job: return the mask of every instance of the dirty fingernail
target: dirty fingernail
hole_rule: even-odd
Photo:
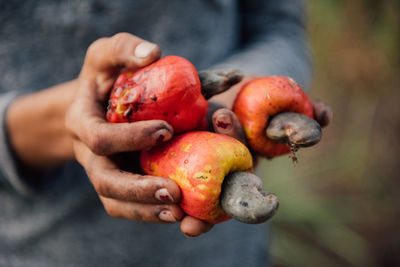
[[[216,116],[215,120],[215,124],[218,129],[222,132],[227,132],[231,130],[233,126],[232,121],[232,120],[231,116],[223,114],[224,115],[220,115]]]
[[[169,193],[167,189],[163,188],[161,188],[155,192],[155,198],[165,203],[172,203],[175,201]]]
[[[168,140],[172,137],[172,133],[166,129],[162,129],[157,131],[156,131],[152,136],[154,140],[156,140],[157,143],[160,143]]]
[[[135,52],[135,56],[139,58],[144,58],[148,56],[149,56],[152,51],[156,46],[155,44],[147,42],[142,42],[136,47]]]
[[[160,212],[158,217],[159,217],[160,220],[167,222],[175,222],[177,221],[170,211],[168,210],[164,210]]]
[[[196,237],[196,235],[186,234],[188,233],[182,233],[188,238],[192,238]]]

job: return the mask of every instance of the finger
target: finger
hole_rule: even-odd
[[[238,119],[234,113],[231,110],[224,108],[218,110],[213,114],[212,118],[212,122],[214,130],[217,133],[224,134],[232,137],[235,138],[245,144],[246,144],[246,140],[245,133]]]
[[[242,80],[243,74],[239,70],[231,69],[217,69],[215,70],[207,70],[199,71],[198,73],[201,83],[201,87],[203,96],[208,99],[217,94],[221,93],[225,91]]]
[[[85,169],[96,191],[100,196],[124,201],[137,202],[148,204],[169,204],[179,202],[181,197],[178,185],[172,180],[164,177],[148,176],[144,176],[120,170],[116,164],[108,157],[102,156],[98,156],[92,153],[82,142],[77,141],[73,143],[77,160]]]
[[[322,101],[320,100],[313,100],[312,103],[314,111],[314,116],[316,120],[320,125],[322,127],[326,127],[331,121],[333,117],[333,113],[330,107]]]
[[[95,153],[99,155],[107,155],[114,154],[119,152],[136,151],[149,148],[161,142],[169,140],[173,135],[173,127],[166,122],[161,120],[142,121],[131,123],[110,123],[105,120],[100,108],[94,106],[97,104],[86,100],[86,103],[77,104],[69,110],[66,116],[66,127],[70,132],[81,140]]]
[[[81,140],[95,153],[101,155],[107,155],[114,154],[119,152],[136,151],[149,148],[161,142],[169,140],[173,135],[173,127],[166,122],[161,120],[156,120],[142,121],[130,123],[110,123],[105,120],[105,113],[104,108],[99,101],[94,101],[96,93],[91,90],[82,90],[81,94],[71,106],[66,115],[65,121],[66,127],[70,132]]]
[[[168,205],[156,205],[137,203],[122,201],[104,197],[100,197],[104,207],[108,215],[112,217],[130,219],[130,220],[148,222],[163,223],[173,223],[182,220],[184,214],[180,207],[174,204]]]
[[[133,69],[139,68],[147,65],[159,58],[161,54],[160,48],[155,44],[144,40],[128,33],[119,33],[111,37],[99,39],[90,45],[87,52],[84,65],[84,69],[86,68],[90,71],[100,72],[105,71],[109,71],[116,68],[120,69],[122,67]]]
[[[172,138],[173,134],[173,127],[164,121],[158,120],[142,121],[131,123],[125,123],[113,124],[99,120],[95,120],[86,126],[80,138],[86,142],[93,152],[100,155],[108,155],[120,152],[137,151],[155,146],[155,145],[168,140]]]
[[[181,222],[181,227],[180,225],[181,230],[186,236],[191,237],[196,237],[211,230],[213,226],[213,224],[205,222],[190,216],[185,216]]]

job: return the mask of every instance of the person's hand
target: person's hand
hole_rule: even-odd
[[[173,134],[173,129],[168,123],[159,120],[112,124],[105,121],[105,103],[116,75],[124,68],[136,69],[147,65],[159,58],[160,54],[159,47],[129,34],[118,34],[110,38],[104,38],[96,41],[88,49],[83,67],[77,81],[77,92],[74,100],[67,113],[66,120],[67,129],[74,135],[73,145],[76,158],[85,169],[109,216],[147,222],[174,222],[181,221],[182,232],[188,236],[198,236],[210,229],[211,225],[189,216],[185,216],[178,204],[180,200],[180,190],[177,184],[170,179],[139,174],[138,161],[138,153],[133,152],[151,147],[158,143],[169,140]],[[218,90],[208,89],[206,93],[212,95],[226,89],[226,83],[221,83],[225,85]],[[218,114],[222,115],[221,110]]]
[[[319,125],[323,128],[329,125],[333,118],[333,114],[332,110],[329,105],[320,100],[314,99],[313,98],[312,103],[314,111],[314,116],[315,120],[319,123]]]
[[[77,91],[73,102],[66,115],[66,127],[74,136],[73,146],[76,159],[85,169],[108,214],[114,217],[125,218],[137,221],[156,222],[175,222],[183,219],[183,212],[177,204],[180,200],[180,190],[177,184],[170,179],[161,177],[145,176],[121,170],[118,158],[120,152],[137,151],[151,147],[158,143],[169,140],[173,134],[173,128],[165,121],[157,120],[115,124],[105,121],[105,106],[108,95],[116,75],[124,68],[135,69],[146,66],[159,58],[161,53],[158,46],[126,33],[122,33],[109,38],[103,38],[94,42],[88,49],[82,69],[77,82]]]

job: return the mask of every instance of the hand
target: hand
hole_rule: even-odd
[[[310,146],[318,143],[321,137],[321,127],[326,127],[332,119],[333,115],[329,106],[319,100],[313,100],[312,103],[314,114],[314,120],[308,118],[308,117],[298,113],[282,112],[270,118],[265,133],[268,138],[284,144],[288,142],[297,146]],[[246,75],[239,84],[238,83],[229,90],[213,97],[212,100],[216,101],[232,109],[232,107],[237,95],[245,84],[256,77]]]
[[[314,116],[315,120],[319,123],[319,125],[323,128],[329,125],[332,120],[333,116],[333,113],[330,107],[325,103],[323,101],[314,99],[313,101],[312,99],[312,103],[314,111]]]
[[[158,46],[126,33],[122,33],[109,38],[103,38],[94,42],[88,49],[82,69],[77,82],[77,90],[74,100],[67,112],[66,119],[66,127],[74,136],[73,146],[76,159],[85,169],[108,214],[114,217],[125,218],[138,221],[155,222],[175,222],[183,219],[183,212],[177,204],[180,200],[180,190],[177,184],[170,179],[161,177],[144,176],[121,170],[119,152],[137,151],[151,147],[160,142],[166,141],[172,137],[173,129],[167,122],[158,120],[129,123],[108,123],[105,119],[105,107],[108,94],[116,75],[124,68],[135,69],[146,66],[160,57],[161,52]],[[136,163],[137,159],[133,159],[132,163]]]
[[[88,50],[82,70],[77,82],[78,88],[74,101],[67,113],[66,126],[75,138],[73,145],[76,157],[85,169],[108,214],[114,217],[125,218],[137,221],[156,222],[174,222],[182,220],[181,227],[183,233],[189,236],[196,236],[208,231],[212,226],[189,216],[185,217],[179,206],[175,204],[180,202],[180,190],[176,183],[166,178],[150,176],[144,176],[136,174],[139,170],[133,166],[138,163],[138,153],[122,153],[120,152],[137,151],[153,146],[158,142],[168,141],[173,135],[172,127],[164,121],[148,121],[112,124],[105,121],[104,116],[105,112],[104,108],[106,100],[116,74],[124,68],[134,69],[145,66],[160,57],[160,50],[156,45],[150,44],[134,36],[127,34],[119,34],[113,37],[101,39],[92,44]],[[210,95],[218,93],[219,90],[213,91],[208,89]],[[146,53],[143,48],[152,48]]]

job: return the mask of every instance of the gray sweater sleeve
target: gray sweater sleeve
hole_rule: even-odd
[[[311,71],[311,63],[306,34],[305,25],[306,18],[305,13],[305,4],[303,0],[265,0],[261,1],[253,0],[242,0],[240,4],[240,9],[242,13],[242,46],[241,50],[216,66],[216,68],[223,68],[223,67],[240,69],[249,74],[262,75],[279,75],[291,77],[306,89],[310,85]]]
[[[6,115],[7,109],[9,105],[18,95],[18,93],[14,91],[9,92],[0,94],[0,157],[0,186],[9,188],[10,189],[14,189],[18,192],[24,195],[30,195],[34,194],[34,190],[18,172],[17,164],[16,159],[9,143],[9,139],[7,134],[6,119]]]

